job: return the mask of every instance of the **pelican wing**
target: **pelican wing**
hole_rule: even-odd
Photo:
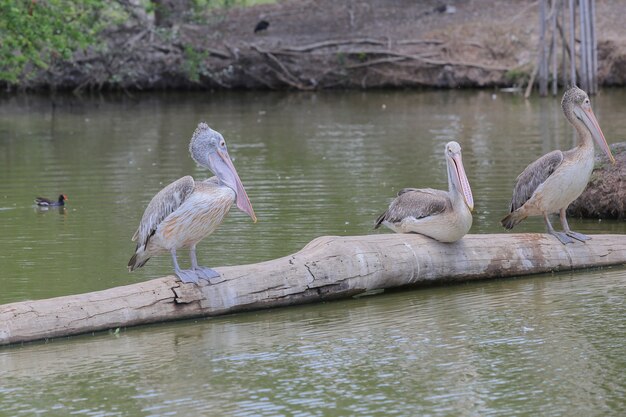
[[[387,210],[379,216],[376,222],[375,228],[377,228],[385,221],[393,223],[399,222],[408,217],[412,217],[419,219],[435,215],[443,212],[452,207],[447,192],[433,189],[424,189],[406,188],[399,191],[397,196],[392,202]]]
[[[563,152],[559,150],[555,150],[543,156],[527,166],[525,170],[517,177],[511,202],[510,212],[513,212],[525,204],[531,197],[537,188],[556,170],[563,160]]]
[[[147,245],[149,239],[155,232],[158,226],[164,219],[178,208],[189,196],[194,191],[195,185],[194,179],[190,176],[186,176],[168,185],[156,194],[149,203],[142,217],[141,221],[137,230],[133,236],[131,241],[137,241],[138,247]]]

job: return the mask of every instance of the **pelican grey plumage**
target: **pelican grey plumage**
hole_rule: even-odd
[[[425,235],[442,242],[453,242],[462,238],[469,230],[472,224],[473,196],[462,162],[460,145],[453,141],[445,145],[445,155],[447,166],[449,192],[428,188],[424,189],[406,188],[401,190],[385,212],[379,216],[376,222],[375,229],[382,224],[394,231],[400,233],[417,233]]]
[[[500,222],[506,229],[510,229],[529,216],[543,216],[548,233],[558,238],[563,244],[572,243],[572,238],[581,241],[590,240],[588,236],[570,230],[566,217],[566,207],[584,191],[592,172],[594,164],[594,140],[613,164],[615,161],[591,107],[589,98],[584,91],[576,87],[572,87],[565,92],[561,104],[565,117],[575,128],[579,138],[577,147],[567,151],[556,150],[548,153],[532,163],[517,177],[510,206],[510,213]],[[563,232],[556,232],[549,221],[548,214],[559,212]]]
[[[138,228],[131,240],[137,242],[136,250],[128,264],[129,272],[142,267],[151,256],[169,252],[172,256],[175,274],[184,282],[198,282],[198,277],[208,280],[220,275],[212,269],[198,265],[196,255],[196,244],[213,232],[223,221],[235,200],[238,208],[249,215],[256,223],[256,217],[246,192],[228,153],[224,139],[221,134],[213,130],[205,123],[200,123],[193,134],[189,147],[191,156],[199,165],[212,171],[217,176],[201,181],[196,181],[190,176],[186,176],[168,185],[155,195],[146,208]],[[183,270],[178,266],[176,250],[181,248],[190,248],[191,269]]]

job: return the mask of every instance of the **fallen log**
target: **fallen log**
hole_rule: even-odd
[[[498,234],[468,235],[453,244],[440,243],[420,235],[398,234],[317,238],[295,254],[256,264],[216,268],[222,275],[210,284],[203,281],[199,284],[182,284],[174,275],[135,284],[95,292],[34,301],[24,301],[0,306],[0,345],[59,337],[129,326],[206,316],[213,316],[242,311],[349,297],[380,289],[448,282],[463,282],[475,279],[495,278],[614,265],[626,265],[626,235],[594,235],[591,241],[564,245],[548,234]]]

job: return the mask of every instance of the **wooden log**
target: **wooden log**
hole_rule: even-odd
[[[349,297],[381,289],[449,282],[464,282],[469,280],[495,278],[622,264],[626,264],[626,235],[595,235],[589,242],[564,245],[545,233],[468,235],[453,244],[440,243],[420,235],[408,234],[381,234],[377,235],[317,238],[295,254],[256,264],[216,268],[222,276],[210,284],[203,281],[199,284],[182,284],[174,275],[135,284],[89,293],[35,301],[24,301],[0,306],[0,345],[87,333],[121,327],[206,316],[213,316],[256,309],[276,307]]]

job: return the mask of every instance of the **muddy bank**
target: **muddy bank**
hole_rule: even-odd
[[[606,219],[626,219],[626,142],[611,144],[611,150],[616,160],[616,164],[612,165],[604,154],[597,153],[595,159],[595,167],[588,186],[578,199],[573,202],[568,208],[567,213],[571,216]]]
[[[391,3],[383,0],[338,2],[327,0],[292,0],[275,4],[216,11],[205,17],[171,22],[165,28],[155,25],[154,15],[136,13],[122,26],[109,29],[102,34],[107,48],[91,48],[68,61],[57,62],[48,70],[20,83],[19,88],[36,89],[238,89],[245,88],[309,90],[331,88],[430,87],[441,88],[507,86],[524,85],[535,65],[538,26],[537,3],[533,1],[500,1],[474,0],[441,2],[400,0]],[[597,3],[600,85],[626,85],[626,36],[619,30],[626,5],[618,0]],[[263,20],[270,24],[266,29],[254,32],[256,25]]]

